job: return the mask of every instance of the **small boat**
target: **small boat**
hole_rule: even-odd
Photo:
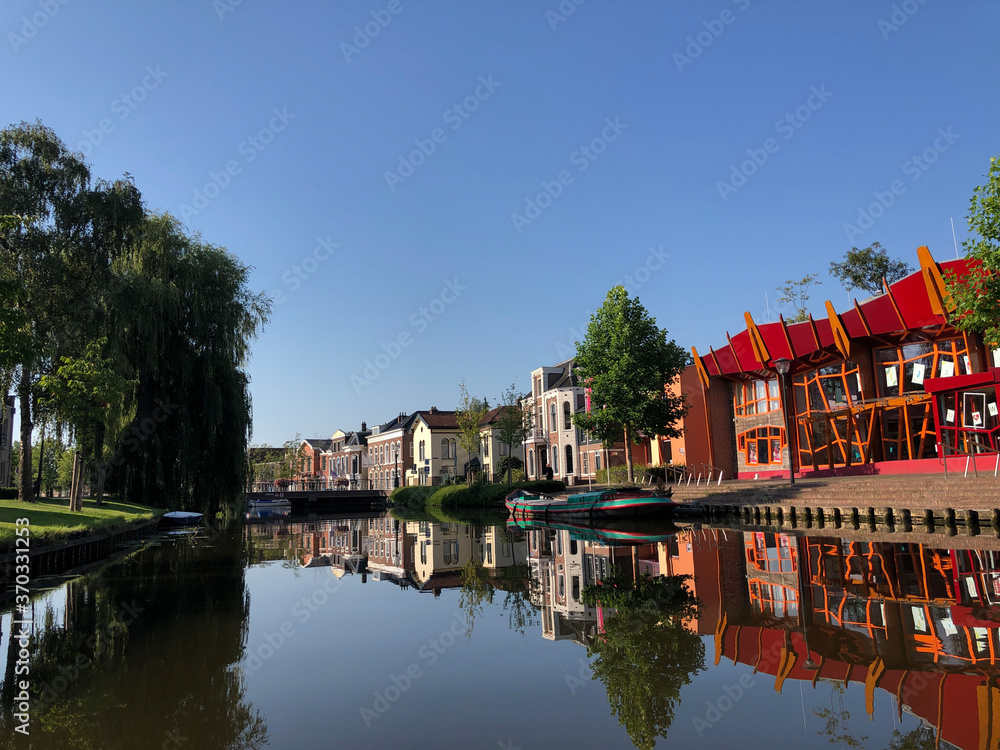
[[[664,543],[674,538],[681,529],[670,520],[653,521],[626,519],[610,519],[591,524],[582,519],[572,520],[562,520],[550,523],[536,518],[509,520],[506,527],[526,531],[542,529],[569,531],[573,540],[597,543],[609,546],[633,546],[647,544]]]
[[[639,489],[607,490],[577,494],[562,498],[530,493],[524,490],[516,490],[507,496],[505,505],[514,519],[556,520],[570,518],[638,518],[661,517],[672,514],[679,504],[671,502],[672,487],[662,494]]]
[[[195,525],[200,523],[204,516],[203,513],[176,511],[163,514],[161,518],[163,522],[171,525],[180,526]]]
[[[287,498],[279,497],[273,498],[259,498],[250,500],[248,504],[252,507],[258,508],[262,508],[284,506],[290,505],[290,502]]]

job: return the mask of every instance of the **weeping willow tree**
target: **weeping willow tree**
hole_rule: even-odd
[[[251,402],[245,369],[251,341],[257,336],[270,315],[270,299],[248,289],[249,268],[227,251],[185,234],[177,221],[169,215],[152,215],[146,219],[141,242],[114,264],[115,285],[110,324],[117,337],[112,347],[133,369],[136,386],[127,398],[127,419],[120,423],[114,449],[105,459],[102,470],[111,488],[127,500],[163,507],[186,507],[213,514],[240,494],[245,484],[247,446],[251,428]]]
[[[0,307],[6,309],[0,320],[0,379],[16,384],[20,417],[20,499],[32,501],[32,471],[33,405],[38,399],[40,379],[65,357],[79,356],[104,326],[110,270],[115,258],[134,242],[144,214],[140,195],[129,177],[113,182],[92,179],[90,169],[77,154],[71,152],[52,130],[39,123],[23,123],[0,131],[0,206],[6,216],[0,225]]]

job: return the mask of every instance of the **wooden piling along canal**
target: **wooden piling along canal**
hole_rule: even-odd
[[[1000,508],[984,509],[925,508],[916,510],[911,507],[840,506],[811,504],[798,506],[792,503],[741,504],[733,503],[700,503],[706,522],[748,527],[764,527],[770,530],[791,530],[814,529],[883,531],[888,533],[905,532],[920,532],[953,536],[961,532],[969,536],[991,533],[1000,539]]]

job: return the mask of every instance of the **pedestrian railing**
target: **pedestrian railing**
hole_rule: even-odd
[[[978,478],[978,470],[976,456],[994,452],[992,447],[973,439],[966,439],[967,444],[983,450],[972,452],[941,442],[937,443],[943,464],[945,478],[949,477],[948,465],[949,449],[953,452],[953,457],[966,456],[965,467],[963,477],[967,479],[970,462],[974,472],[974,476]],[[1000,452],[998,451],[995,463],[994,478],[1000,476]]]

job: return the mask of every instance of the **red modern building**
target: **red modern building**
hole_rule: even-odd
[[[740,478],[788,476],[791,467],[798,475],[940,472],[943,457],[977,455],[980,467],[993,469],[1000,446],[1000,421],[997,408],[1000,379],[1000,349],[990,350],[979,335],[957,330],[944,280],[949,273],[966,274],[970,262],[964,259],[937,263],[925,246],[917,251],[921,269],[885,288],[885,293],[840,312],[827,300],[827,317],[796,323],[758,323],[745,312],[746,328],[703,356],[693,349],[699,381],[691,398],[709,432],[707,455],[697,458]]]

